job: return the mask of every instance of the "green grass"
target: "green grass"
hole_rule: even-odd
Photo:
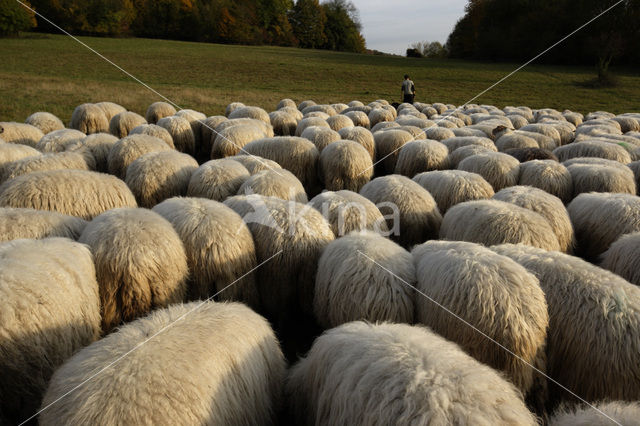
[[[323,103],[347,102],[356,99],[366,102],[381,98],[399,101],[402,75],[409,72],[417,87],[417,101],[463,104],[516,68],[519,64],[483,63],[453,60],[415,59],[272,47],[237,46],[141,39],[115,39],[82,37],[81,40],[180,106],[201,111],[209,115],[221,114],[228,103],[237,101],[273,110],[280,99],[288,97],[298,101],[310,99]],[[113,101],[143,115],[149,104],[161,98],[67,36],[28,34],[24,38],[2,39],[0,46],[0,121],[22,121],[33,111],[49,111],[68,121],[75,106],[84,102]],[[525,105],[535,108],[548,107],[584,112],[606,110],[616,113],[632,111],[640,98],[640,77],[629,72],[618,72],[618,87],[596,89],[585,87],[583,83],[595,77],[594,68],[530,65],[474,101],[503,107],[507,105]]]

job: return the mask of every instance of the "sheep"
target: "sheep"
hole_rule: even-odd
[[[432,121],[425,118],[421,118],[404,115],[399,115],[395,121],[402,126],[413,126],[417,127],[421,129],[431,127],[435,127],[435,123]]]
[[[485,138],[487,137],[486,133],[478,129],[471,128],[467,127],[462,127],[464,128],[453,128],[448,130],[450,130],[454,133],[455,137],[480,137]]]
[[[269,170],[280,169],[282,168],[279,164],[272,160],[253,155],[235,155],[237,156],[226,157],[240,163],[248,170],[250,174],[254,174],[259,172],[263,170]]]
[[[126,108],[118,104],[111,102],[99,102],[94,105],[99,107],[104,113],[109,122],[113,117],[119,113],[126,111]]]
[[[360,101],[356,100],[352,100],[347,104],[349,108],[350,107],[361,107],[365,105]]]
[[[162,140],[170,147],[175,150],[175,146],[171,135],[166,129],[155,124],[142,124],[132,129],[129,133],[129,135],[140,134],[152,136]]]
[[[543,135],[552,138],[556,145],[556,146],[560,146],[562,143],[562,139],[560,134],[558,130],[553,126],[547,124],[541,123],[533,123],[522,127],[518,130],[522,131],[542,134]],[[546,148],[548,147],[540,146],[542,148]]]
[[[396,118],[392,112],[388,110],[381,108],[375,108],[368,114],[368,118],[370,122],[370,126],[374,126],[381,122],[393,122]]]
[[[89,103],[78,105],[74,110],[69,125],[70,128],[78,130],[88,135],[89,134],[105,132],[105,133],[109,131],[109,127],[110,121],[107,117],[103,109],[96,105]]]
[[[449,152],[452,152],[461,147],[471,145],[477,145],[482,146],[488,149],[494,151],[498,151],[492,140],[486,137],[468,136],[456,136],[452,138],[446,139],[439,141],[448,147]]]
[[[358,111],[350,111],[342,114],[351,119],[355,126],[362,127],[370,130],[371,124],[368,117],[368,112]]]
[[[298,124],[295,132],[295,136],[300,137],[306,128],[314,126],[319,127],[331,128],[327,121],[321,118],[317,117],[308,117],[302,119]]]
[[[586,401],[613,400],[640,400],[640,388],[637,383],[640,372],[638,360],[640,309],[640,288],[609,272],[570,255],[519,245],[504,245],[491,248],[498,253],[511,258],[522,265],[537,277],[546,297],[549,315],[549,327],[547,337],[547,374],[567,389],[578,392]],[[550,407],[563,400],[574,400],[574,396],[549,382]]]
[[[640,232],[635,232],[623,235],[610,245],[610,246],[601,256],[602,261],[600,266],[605,269],[609,270],[622,277],[635,285],[640,286],[640,275],[637,263],[638,255],[640,251]]]
[[[176,113],[176,109],[170,104],[166,102],[153,102],[147,109],[145,115],[146,121],[150,124],[157,124],[158,121],[163,118],[172,116]]]
[[[264,109],[254,106],[245,106],[238,108],[234,109],[227,117],[230,119],[239,118],[249,118],[259,120],[264,122],[270,125],[270,121],[268,113]]]
[[[131,135],[117,141],[110,149],[107,159],[107,166],[108,172],[124,180],[128,166],[139,157],[145,154],[152,152],[169,151],[173,149],[160,139],[151,136],[139,134],[141,135]]]
[[[297,106],[294,100],[287,98],[283,98],[285,99],[280,100],[278,104],[277,105],[276,109],[279,110],[285,107],[288,107],[297,108]]]
[[[518,390],[495,371],[468,356],[455,344],[437,335],[427,328],[402,324],[369,324],[358,321],[345,324],[327,331],[315,341],[308,355],[290,369],[285,388],[290,412],[296,423],[301,425],[410,424],[501,424],[534,425],[538,423],[526,407]]]
[[[225,116],[228,117],[229,117],[230,114],[237,109],[244,107],[246,106],[243,103],[239,102],[233,102],[229,104],[228,104],[225,109]]]
[[[374,231],[384,236],[389,235],[389,230],[385,220],[377,206],[367,199],[359,194],[351,191],[343,190],[335,192],[329,191],[325,191],[313,198],[308,204],[318,210],[329,223],[333,232],[336,237],[340,237],[348,234],[353,231],[369,230]]]
[[[571,407],[566,405],[557,410],[553,415],[549,421],[549,426],[609,426],[613,422],[626,426],[631,426],[636,425],[640,416],[640,404],[637,402],[617,401],[597,403],[594,410],[593,406],[588,406]]]
[[[594,164],[583,162],[567,164],[567,169],[572,177],[574,198],[580,194],[590,192],[621,193],[631,194],[635,195],[637,190],[633,173],[628,167],[616,162],[616,166],[600,164]]]
[[[303,204],[308,202],[308,198],[304,188],[300,181],[292,173],[285,169],[277,169],[273,170],[264,170],[254,174],[245,179],[237,192],[238,195],[260,194],[260,195],[278,198],[285,200],[295,201]]]
[[[296,326],[290,321],[295,318],[300,319],[301,315],[312,315],[313,311],[312,304],[317,263],[322,251],[335,237],[329,225],[319,212],[312,208],[299,203],[254,194],[246,196],[237,196],[227,199],[224,203],[242,217],[252,233],[255,245],[258,264],[265,262],[256,272],[256,280],[262,306],[267,316],[281,333],[286,334],[286,329]]]
[[[571,174],[565,166],[554,160],[532,160],[520,164],[520,172],[518,181],[518,185],[532,186],[543,190],[561,199],[564,203],[568,203],[573,197],[573,182]]]
[[[260,120],[249,118],[238,118],[234,119],[229,119],[220,123],[215,127],[215,131],[218,133],[230,127],[241,125],[252,125],[262,130],[266,135],[265,137],[273,137],[274,133],[273,126],[270,124]]]
[[[164,128],[168,131],[172,138],[175,149],[181,152],[191,155],[195,155],[196,148],[195,141],[195,136],[191,126],[185,118],[176,116],[172,116],[159,119],[156,124],[159,126]]]
[[[199,168],[196,160],[188,155],[171,150],[167,151],[153,152],[145,154],[138,158],[129,165],[126,173],[125,182],[136,198],[137,203],[141,207],[151,208],[162,201],[175,196],[186,195],[192,174]]]
[[[495,144],[498,151],[503,152],[509,149],[517,148],[521,149],[528,148],[539,148],[539,145],[536,140],[528,136],[521,134],[511,132],[504,134],[495,140]]]
[[[396,129],[405,131],[409,133],[415,138],[419,138],[423,136],[424,132],[421,128],[414,126],[401,125],[401,126],[394,128]],[[386,129],[381,130],[386,132]]]
[[[497,244],[510,243],[520,243],[549,250],[560,250],[560,243],[550,223],[541,215],[531,210],[498,200],[493,199],[489,200],[477,200],[460,203],[450,208],[444,216],[440,230],[440,238],[449,240],[474,242],[488,246]]]
[[[437,205],[430,193],[417,183],[404,176],[396,175],[375,178],[361,189],[360,194],[377,205],[387,221],[388,228],[393,231],[391,238],[406,248],[436,238],[440,229],[442,217]],[[397,219],[400,223],[394,223]]]
[[[217,159],[236,155],[244,151],[246,145],[253,141],[268,137],[264,130],[257,126],[252,124],[242,124],[225,128],[217,133],[213,142],[210,154],[210,158]]]
[[[259,301],[255,278],[252,272],[257,266],[255,247],[251,233],[239,215],[223,204],[216,201],[199,198],[184,198],[176,197],[164,201],[151,209],[171,223],[183,242],[190,274],[188,283],[187,298],[191,300],[206,299],[215,295],[217,300],[233,300],[242,301],[255,308],[259,306]]]
[[[78,130],[70,129],[62,129],[60,130],[52,131],[42,137],[35,147],[38,150],[45,153],[60,152],[65,151],[69,146],[73,145],[82,140],[87,136]]]
[[[109,132],[119,138],[126,137],[132,129],[140,125],[147,124],[146,120],[143,117],[136,113],[131,111],[125,111],[117,114],[110,120],[109,125]]]
[[[319,155],[318,150],[313,143],[306,139],[298,137],[275,137],[256,140],[247,144],[241,154],[255,155],[272,160],[278,163],[281,167],[290,171],[300,180],[308,194],[314,195],[318,192],[317,163]]]
[[[432,195],[435,200],[439,210],[443,215],[454,205],[467,201],[485,199],[489,199],[494,195],[494,191],[491,185],[478,174],[466,172],[461,170],[445,170],[441,171],[433,171],[421,173],[414,176],[413,180],[423,187]]]
[[[398,158],[395,169],[395,174],[403,175],[411,178],[419,173],[434,170],[441,170],[449,168],[449,164],[448,151],[447,147],[439,142],[430,140],[415,140],[407,143],[400,148]]]
[[[465,145],[467,146],[462,146],[449,153],[448,159],[450,167],[456,168],[460,162],[466,158],[477,154],[491,152],[497,152],[497,149],[495,147],[491,148],[479,145]]]
[[[577,127],[578,126],[583,123],[583,115],[579,113],[570,111],[569,110],[565,110],[562,114],[565,119],[566,120],[570,123]]]
[[[202,132],[203,122],[207,119],[206,115],[200,112],[190,109],[181,109],[175,113],[175,117],[181,117],[187,120],[191,127],[194,134],[195,144],[195,152],[201,152],[202,138]],[[208,156],[208,151],[206,153]]]
[[[382,322],[413,323],[414,313],[413,292],[416,276],[411,254],[395,243],[377,233],[369,231],[351,233],[330,243],[324,250],[318,264],[313,302],[315,315],[320,325],[325,329],[332,328],[351,321],[362,320],[373,322]]]
[[[53,376],[42,405],[47,408],[39,415],[39,423],[44,426],[80,424],[136,424],[140,423],[186,425],[219,423],[227,425],[272,424],[281,404],[281,395],[286,372],[286,364],[277,340],[267,321],[242,304],[235,303],[194,302],[155,311],[148,316],[127,325],[74,355]],[[94,372],[102,369],[115,359],[119,359],[117,367],[105,370],[95,377]]]
[[[40,210],[47,210],[75,216],[89,220],[103,212],[118,207],[137,207],[135,198],[125,183],[116,177],[95,172],[80,170],[51,170],[29,173],[9,180],[0,185],[0,207],[32,208]]]
[[[0,178],[5,172],[5,167],[13,162],[24,158],[42,156],[41,152],[29,146],[20,144],[4,144],[0,143]]]
[[[26,145],[35,148],[37,143],[44,135],[42,131],[38,128],[29,124],[12,122],[0,122],[0,136],[5,143],[18,144]]]
[[[394,121],[382,121],[384,122],[380,122],[375,125],[371,127],[370,132],[374,133],[378,131],[393,127],[397,128],[401,127],[400,124],[399,124]]]
[[[617,161],[621,163],[626,164],[632,161],[628,152],[622,147],[618,145],[610,143],[605,143],[587,140],[584,140],[559,147],[553,150],[553,154],[562,162],[577,157],[594,157],[607,159]]]
[[[304,117],[302,113],[297,109],[297,107],[284,107],[278,110],[280,111],[288,113],[294,117],[298,122],[302,120]]]
[[[628,194],[606,193],[585,193],[577,196],[567,207],[575,232],[577,244],[576,254],[589,260],[595,260],[603,253],[622,235],[640,231],[640,197]]]
[[[516,185],[519,177],[519,168],[520,164],[518,160],[511,156],[503,153],[488,152],[470,156],[461,161],[458,165],[458,169],[479,174],[488,182],[492,185],[494,191],[498,191],[506,187]]]
[[[632,171],[634,175],[635,181],[636,183],[637,193],[640,193],[640,161],[633,161],[627,165]],[[0,144],[0,149],[1,151],[2,147]]]
[[[288,113],[283,111],[274,111],[270,113],[269,112],[270,122],[273,127],[275,135],[282,136],[294,136],[296,128],[298,124],[298,121],[295,117]]]
[[[317,111],[312,111],[314,112],[310,112],[304,115],[303,118],[319,118],[326,121],[330,116],[327,114],[323,112]]]
[[[407,131],[392,128],[387,130],[374,133],[376,168],[376,175],[392,174],[395,170],[400,148],[409,141],[413,141],[414,137]]]
[[[331,116],[326,120],[332,130],[336,131],[336,132],[343,128],[348,127],[354,127],[355,125],[352,120],[348,117],[340,114],[340,115]]]
[[[236,157],[228,157],[224,159],[211,160],[203,164],[193,172],[189,181],[186,194],[190,197],[195,197],[206,198],[221,202],[227,198],[236,194],[244,181],[250,177],[249,171],[240,162],[230,159]]]
[[[330,144],[320,153],[318,164],[318,170],[320,179],[323,183],[325,189],[330,191],[347,190],[358,192],[366,183],[370,181],[373,175],[373,163],[369,154],[363,146],[354,141],[345,140],[341,140]]]
[[[196,157],[198,160],[205,161],[210,157],[211,148],[217,134],[216,127],[224,122],[228,121],[227,117],[218,115],[219,116],[211,116],[202,121],[201,132],[201,143],[198,152],[196,152]]]
[[[558,158],[550,151],[545,149],[537,148],[511,148],[504,151],[504,153],[510,155],[515,158],[522,163],[529,161],[536,160],[551,160],[558,161]]]
[[[337,113],[334,108],[330,105],[309,105],[301,110],[302,113],[306,115],[307,114],[311,112],[321,112],[325,113],[330,116],[335,116]]]
[[[17,424],[26,420],[36,412],[51,376],[58,367],[75,352],[99,338],[100,320],[98,290],[92,258],[88,248],[64,238],[47,238],[42,240],[22,239],[0,244],[0,296],[3,301],[3,314],[0,323],[0,333],[3,337],[0,341],[0,394],[3,403],[0,418],[4,424]]]
[[[510,145],[530,145],[530,147],[534,147],[531,142],[531,139],[537,143],[537,147],[544,149],[552,150],[558,147],[559,145],[553,138],[544,134],[531,131],[526,131],[522,128],[514,131],[504,126],[497,126],[491,131],[492,136],[496,142],[501,141],[500,144],[505,146]]]
[[[415,247],[412,251],[417,279],[415,302],[416,321],[422,323],[443,337],[459,344],[467,353],[483,363],[503,372],[523,393],[538,412],[543,411],[546,398],[546,378],[539,375],[529,366],[534,366],[541,371],[545,371],[545,344],[549,318],[544,294],[536,277],[510,258],[498,254],[483,246],[467,242],[431,241]],[[465,327],[453,316],[462,317],[476,329]],[[496,341],[512,353],[508,353],[503,347],[498,347]]]
[[[87,224],[78,241],[89,246],[94,256],[101,303],[102,330],[105,334],[123,322],[129,322],[155,308],[181,302],[185,299],[188,268],[184,246],[178,235],[169,222],[157,213],[141,208],[117,208],[102,213]]]
[[[348,105],[347,105],[343,103],[336,103],[330,105],[333,107],[337,114],[339,114],[341,113],[348,108]]]
[[[618,116],[610,119],[616,122],[620,125],[622,133],[626,133],[632,131],[640,131],[640,122],[635,118],[628,116]]]
[[[519,129],[529,124],[529,122],[526,118],[521,115],[515,114],[511,114],[513,115],[508,115],[506,116],[510,121],[514,129]]]
[[[23,158],[3,166],[4,173],[0,177],[0,182],[4,182],[15,177],[39,171],[54,170],[95,170],[95,162],[93,156],[89,155],[83,155],[77,152],[65,152],[59,153],[46,154],[39,156]]]
[[[95,133],[85,137],[82,141],[67,147],[67,150],[84,149],[88,149],[93,156],[95,161],[95,170],[99,172],[106,173],[108,172],[108,158],[111,148],[118,142],[118,138],[108,133]]]
[[[46,135],[46,134],[56,130],[60,130],[65,128],[64,124],[58,117],[51,113],[47,112],[36,112],[27,117],[25,121],[26,124],[32,125],[38,128]]]
[[[369,130],[362,127],[355,127],[346,127],[339,130],[338,132],[342,139],[355,141],[362,145],[369,153],[372,159],[375,159],[375,140],[373,134]]]
[[[496,200],[508,202],[513,204],[533,211],[544,217],[549,223],[554,231],[560,245],[560,251],[568,253],[572,253],[575,242],[574,234],[571,220],[567,211],[561,200],[557,197],[548,193],[543,190],[529,186],[513,186],[501,190],[495,194],[492,198]]]
[[[327,146],[332,143],[340,140],[342,138],[338,132],[326,127],[310,126],[312,127],[308,127],[302,132],[301,137],[310,140],[316,147],[320,153]]]
[[[54,212],[44,211],[25,208],[0,208],[0,240],[1,242],[19,239],[39,239],[53,237],[61,237],[76,240],[80,235],[86,225],[86,221],[82,219],[75,217]]]
[[[423,134],[426,139],[440,141],[451,138],[456,137],[452,130],[446,128],[440,127],[429,127],[423,130]]]

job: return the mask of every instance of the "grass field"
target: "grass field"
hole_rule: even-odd
[[[195,109],[210,115],[221,114],[228,102],[237,101],[273,110],[280,99],[290,97],[297,101],[312,99],[318,102],[346,102],[356,99],[367,102],[380,98],[398,100],[402,74],[410,73],[417,86],[417,101],[463,104],[516,68],[519,64],[485,63],[449,60],[410,59],[401,57],[365,55],[287,48],[219,45],[143,39],[114,39],[81,37],[84,42],[183,108]],[[33,111],[50,111],[68,122],[75,106],[82,103],[110,100],[143,114],[149,104],[161,98],[67,36],[28,34],[24,38],[2,39],[0,47],[0,94],[0,121],[22,121]],[[527,105],[534,108],[549,107],[587,112],[601,109],[619,113],[637,109],[640,96],[640,77],[629,72],[619,72],[619,86],[608,89],[592,89],[579,85],[595,76],[592,68],[530,65],[473,102],[502,106],[509,105]]]

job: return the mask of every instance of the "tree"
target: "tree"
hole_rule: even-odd
[[[325,33],[327,40],[323,48],[331,50],[345,51],[361,53],[365,52],[366,50],[364,37],[360,34],[361,28],[357,9],[350,0],[330,0],[322,4],[327,20],[325,26]]]
[[[28,30],[36,26],[35,14],[31,11],[21,5],[14,0],[0,0],[0,36],[13,36],[18,35],[19,32]],[[29,2],[25,2],[26,6],[30,6]]]
[[[326,44],[327,40],[325,33],[325,26],[327,19],[325,13],[318,0],[298,0],[289,15],[289,21],[293,29],[294,34],[298,41],[300,47],[307,48],[320,48]]]

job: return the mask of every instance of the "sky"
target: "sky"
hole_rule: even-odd
[[[467,0],[351,0],[358,9],[363,28],[362,33],[366,40],[367,48],[392,53],[404,55],[406,50],[411,43],[421,41],[437,41],[444,43],[458,19],[464,15],[464,10]]]

